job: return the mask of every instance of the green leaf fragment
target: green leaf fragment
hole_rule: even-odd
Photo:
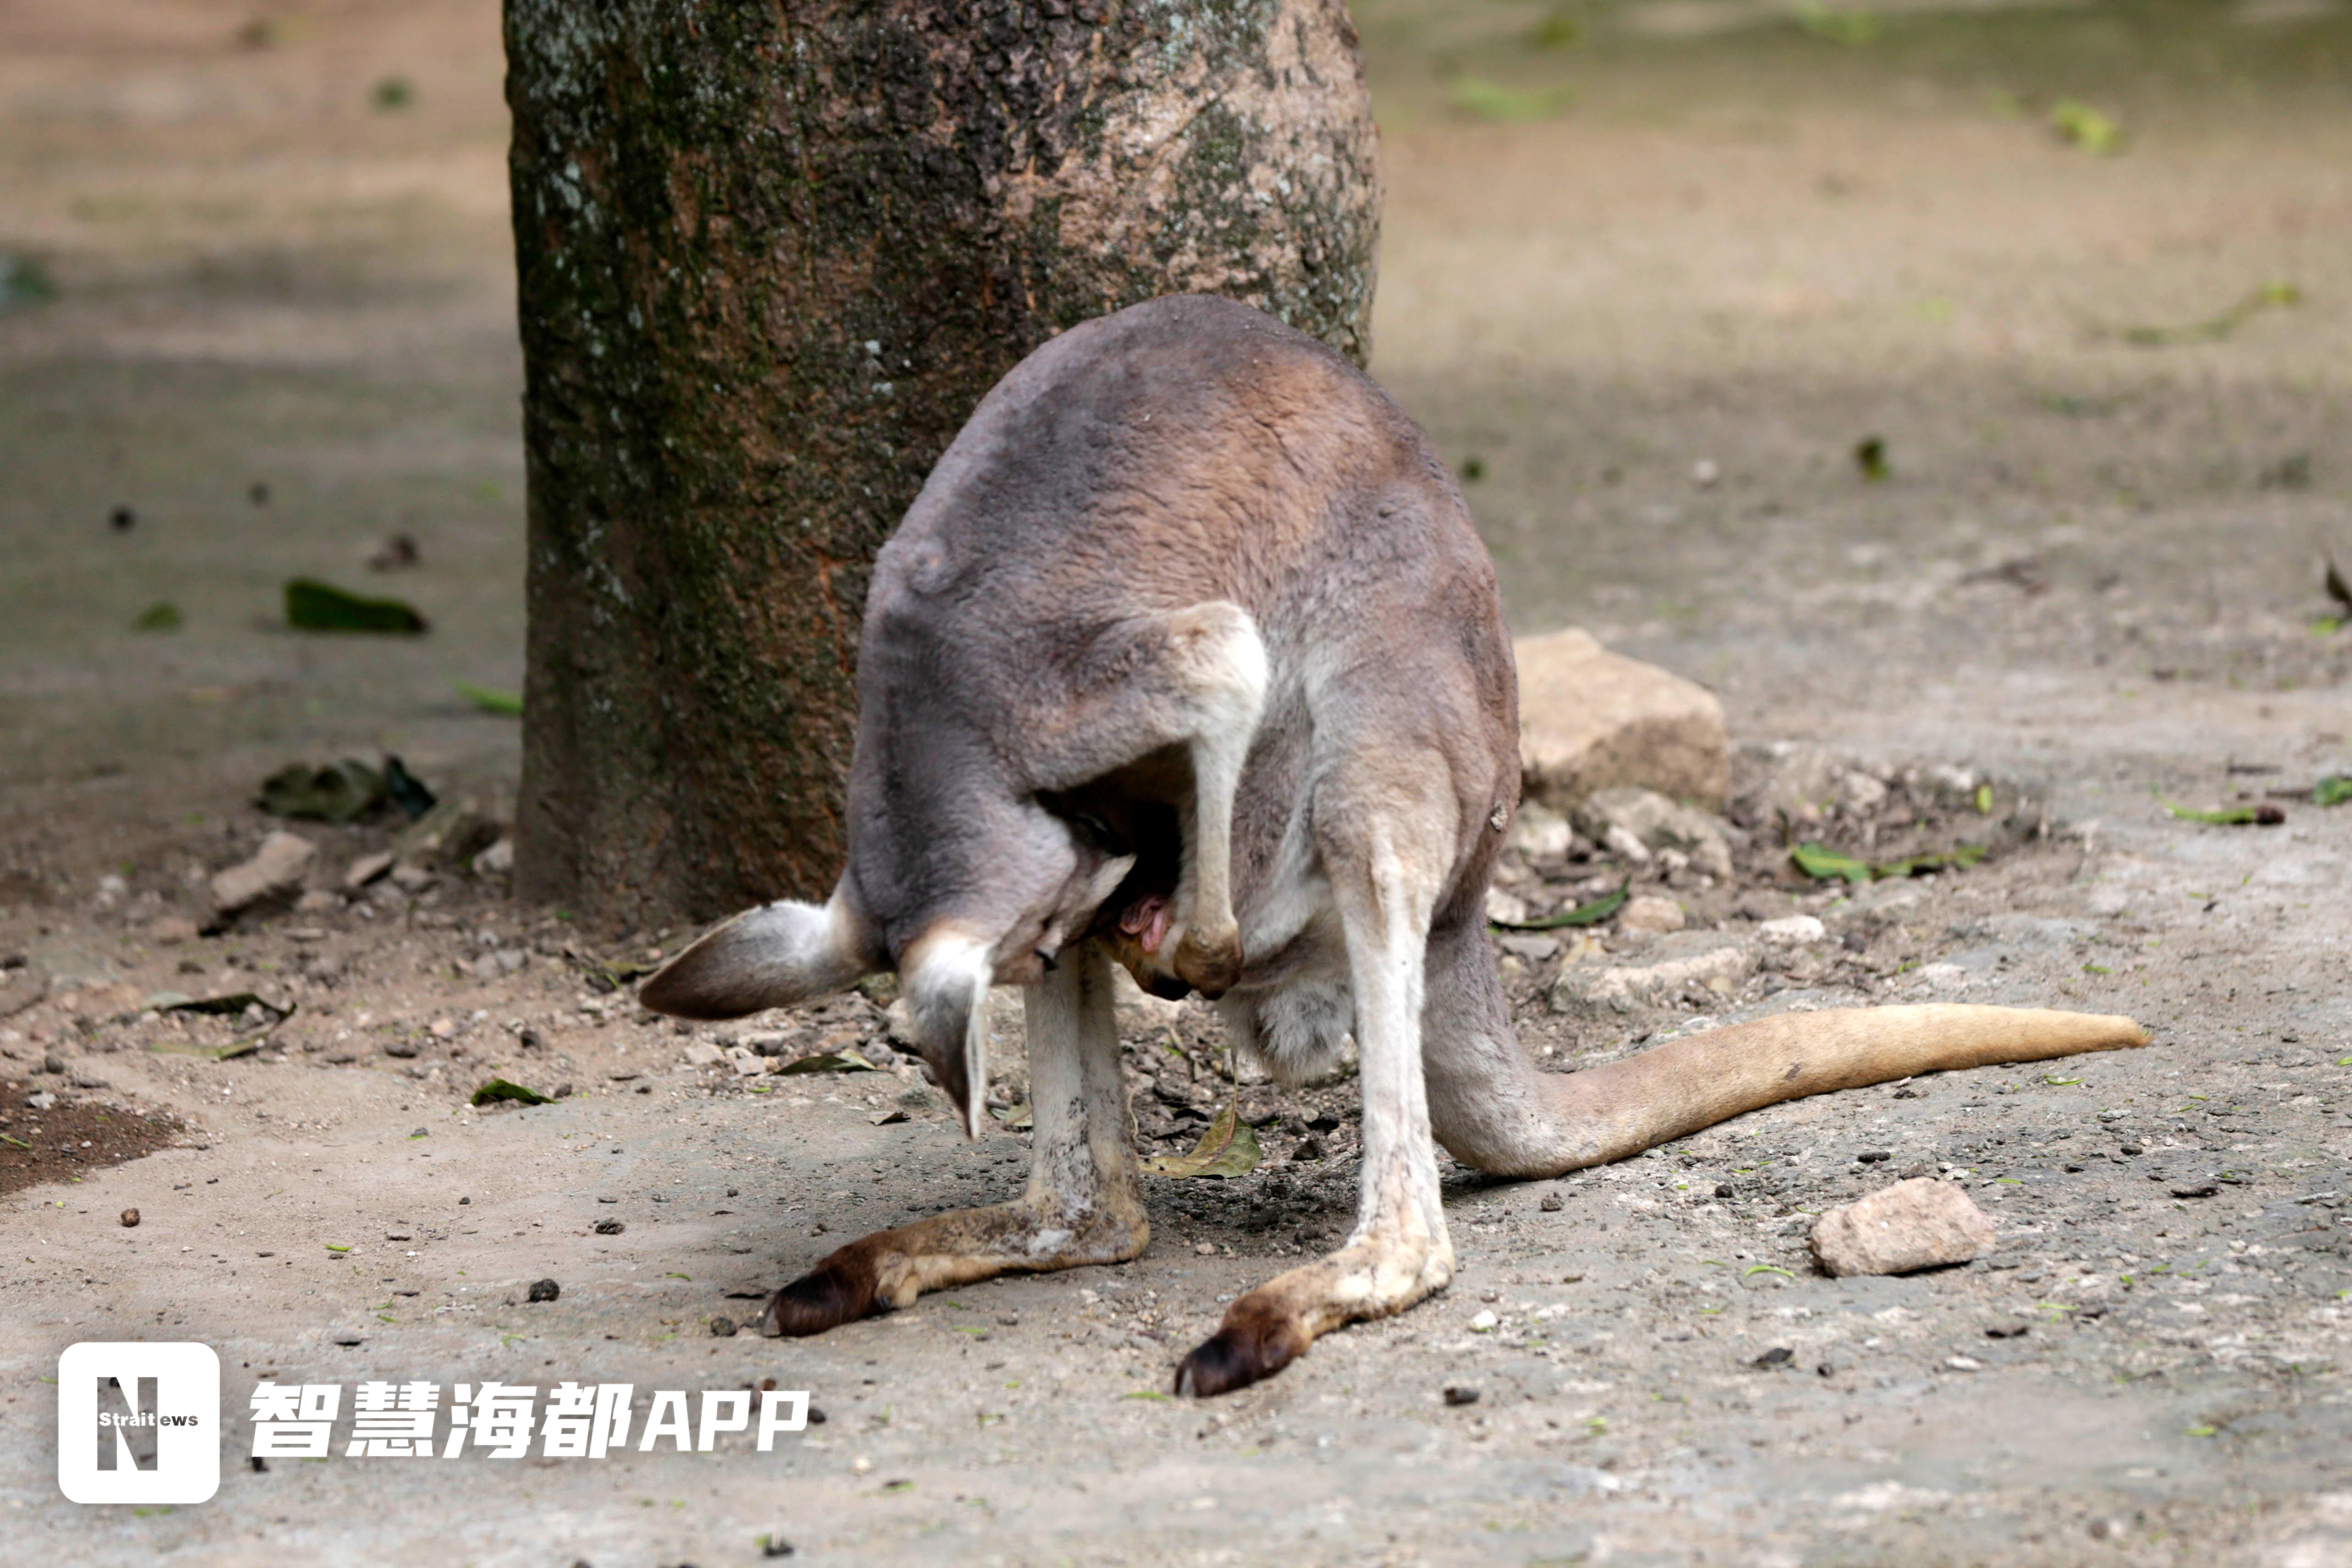
[[[2352,776],[2330,774],[2320,778],[2315,785],[2313,795],[2314,804],[2320,806],[2333,806],[2352,800]]]
[[[483,686],[460,679],[451,682],[455,690],[483,711],[520,717],[523,711],[523,699],[520,692]]]
[[[551,1098],[528,1088],[502,1079],[493,1078],[477,1089],[471,1098],[470,1104],[478,1107],[498,1101],[506,1100],[530,1105],[551,1103]]]
[[[1462,75],[1451,83],[1447,96],[1455,110],[1467,117],[1495,123],[1528,123],[1551,119],[1568,108],[1571,95],[1567,88],[1555,86],[1530,89],[1511,89],[1481,78]]]
[[[1599,899],[1559,914],[1524,922],[1489,921],[1494,929],[1537,931],[1592,925],[1607,920],[1627,902],[1630,897],[1630,881]]]
[[[428,629],[428,623],[413,606],[396,599],[362,597],[314,579],[293,579],[284,585],[287,623],[297,629],[343,632],[419,634]]]

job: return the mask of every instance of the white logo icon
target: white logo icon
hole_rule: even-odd
[[[218,1489],[220,1459],[220,1374],[218,1358],[210,1346],[195,1343],[81,1342],[66,1350],[58,1367],[60,1490],[77,1504],[192,1504],[208,1500]]]

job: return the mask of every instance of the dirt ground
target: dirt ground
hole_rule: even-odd
[[[2352,771],[2347,650],[2321,565],[2352,536],[2352,15],[2334,3],[1893,6],[1847,22],[1759,0],[1359,5],[1391,179],[1374,367],[1461,468],[1523,631],[1571,623],[1715,688],[1739,743],[1734,876],[1637,875],[1735,960],[1720,984],[1592,1011],[1552,981],[1661,951],[1629,932],[1505,942],[1522,1031],[1565,1068],[1715,1020],[1795,1006],[1933,997],[2131,1011],[2155,1032],[2144,1051],[1930,1079],[1776,1107],[1612,1169],[1524,1185],[1448,1174],[1457,1281],[1402,1319],[1334,1334],[1274,1382],[1209,1405],[1162,1397],[1172,1365],[1234,1294],[1345,1231],[1353,1203],[1352,1089],[1226,1086],[1215,1028],[1193,1010],[1126,1012],[1140,1130],[1168,1153],[1235,1099],[1265,1158],[1242,1179],[1152,1182],[1153,1247],[1132,1267],[973,1286],[806,1342],[713,1334],[845,1237],[1013,1190],[1024,1168],[1017,1013],[1007,1016],[991,1135],[965,1143],[866,1000],[695,1035],[637,1013],[625,974],[688,932],[590,933],[467,872],[345,898],[341,873],[394,826],[295,825],[320,847],[310,906],[197,937],[205,880],[271,828],[252,795],[285,762],[395,753],[444,795],[511,791],[518,731],[451,683],[520,684],[520,480],[496,6],[486,0],[13,0],[0,6],[0,1556],[13,1562],[719,1564],[760,1561],[761,1536],[838,1563],[2352,1563],[2352,809],[2307,803],[2315,778]],[[55,1357],[79,1339],[198,1339],[219,1349],[233,1433],[257,1381],[632,1382],[644,1388],[805,1387],[827,1419],[782,1448],[572,1459],[230,1463],[213,1503],[142,1511],[68,1504],[55,1489]],[[1911,1170],[1959,1181],[2000,1226],[1990,1256],[1927,1276],[1832,1280],[1808,1260],[1810,1215]],[[281,629],[278,584],[299,574],[402,595],[433,619],[423,638],[308,637]],[[1859,889],[1810,883],[1787,864],[1776,811],[1832,803],[1800,834],[1874,857],[1982,842],[1981,865]],[[1511,862],[1506,888],[1538,914],[1611,888],[1632,869],[1591,855]],[[2281,805],[2274,827],[2175,820],[2155,799]],[[165,994],[257,996],[242,1018],[167,1012]],[[740,1071],[849,1047],[876,1072]],[[560,1096],[543,1106],[467,1104],[495,1076]],[[2113,121],[2105,153],[2053,129],[2074,103]],[[1803,912],[1822,934],[1776,946],[1761,924]],[[403,532],[422,558],[380,574],[367,558]]]

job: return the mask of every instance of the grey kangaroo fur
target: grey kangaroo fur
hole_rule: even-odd
[[[719,926],[644,984],[644,1005],[681,1017],[719,1018],[801,1002],[895,967],[930,1068],[974,1136],[986,1085],[984,1005],[992,984],[1024,986],[1034,1121],[1034,1171],[1023,1199],[877,1233],[837,1251],[770,1300],[763,1331],[801,1335],[911,1303],[921,1291],[1003,1273],[1129,1260],[1148,1244],[1110,998],[1113,962],[1158,994],[1214,997],[1232,1037],[1286,1082],[1315,1073],[1352,1032],[1360,1047],[1363,1142],[1359,1216],[1343,1247],[1243,1295],[1175,1373],[1179,1392],[1213,1395],[1271,1375],[1333,1327],[1400,1311],[1445,1285],[1454,1270],[1433,1145],[1486,1172],[1532,1178],[1608,1162],[1775,1100],[1931,1070],[2144,1044],[2130,1019],[1958,1005],[1790,1014],[1696,1036],[1574,1076],[1540,1074],[1516,1043],[1482,918],[1484,892],[1518,795],[1516,673],[1493,569],[1456,485],[1419,429],[1370,379],[1324,346],[1239,303],[1182,296],[1142,304],[1071,330],[1028,356],[982,401],[877,559],[862,632],[846,866],[826,905],[778,902]]]

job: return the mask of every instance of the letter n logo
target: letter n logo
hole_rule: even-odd
[[[96,1468],[101,1471],[121,1468],[152,1471],[158,1468],[157,1439],[159,1431],[156,1377],[136,1377],[135,1399],[128,1398],[121,1381],[110,1375],[97,1378]]]

